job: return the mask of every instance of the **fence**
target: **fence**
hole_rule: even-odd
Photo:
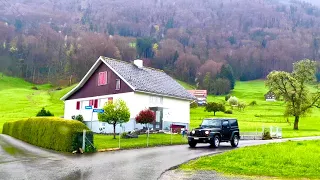
[[[242,140],[262,140],[264,132],[268,132],[269,130],[271,138],[281,139],[282,137],[282,128],[278,127],[271,126],[268,128],[264,127],[263,126],[261,130],[256,129],[256,132],[240,132],[240,136]]]

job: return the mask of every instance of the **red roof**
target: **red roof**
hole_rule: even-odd
[[[187,91],[197,97],[207,97],[207,90],[189,90]]]

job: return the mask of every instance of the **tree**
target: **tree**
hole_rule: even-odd
[[[268,86],[271,91],[275,93],[279,97],[283,97],[286,105],[285,115],[291,115],[295,117],[294,130],[298,130],[299,128],[298,123],[299,125],[300,116],[304,115],[310,111],[312,107],[316,106],[316,107],[320,108],[320,91],[318,87],[317,92],[311,92],[307,85],[315,81],[316,66],[316,62],[306,59],[293,64],[293,72],[291,73],[286,72],[282,71],[272,71],[267,77],[266,85]]]
[[[114,133],[114,138],[115,140],[116,132],[116,125],[128,122],[130,118],[130,113],[129,109],[124,101],[120,99],[119,99],[114,102],[114,103],[110,101],[103,106],[104,111],[103,113],[99,113],[98,116],[99,121],[105,122],[113,125]]]
[[[53,116],[55,115],[53,114],[48,110],[45,110],[45,108],[42,108],[37,114],[36,116],[38,117]]]
[[[235,78],[232,68],[229,64],[226,64],[222,65],[220,72],[219,77],[228,79],[230,83],[231,89],[234,89],[235,85]]]
[[[154,122],[156,118],[155,114],[152,110],[148,109],[140,111],[138,115],[137,115],[135,119],[137,123],[143,124],[147,124],[152,123]]]
[[[228,100],[228,102],[233,109],[233,106],[237,106],[238,104],[238,98],[234,97],[236,96],[231,96]]]
[[[213,102],[209,102],[209,104],[208,102],[205,108],[205,111],[210,112],[214,112],[214,117],[216,113],[217,112],[222,111],[220,112],[225,112],[225,108],[224,104],[220,103]]]

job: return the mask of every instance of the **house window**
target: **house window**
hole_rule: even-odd
[[[116,90],[120,90],[120,83],[121,83],[120,79],[116,79]]]
[[[95,99],[94,102],[94,108],[98,108],[98,99]]]
[[[109,100],[107,101],[112,103],[113,102],[113,98],[111,97],[110,97],[107,99]]]
[[[150,96],[150,103],[153,104],[163,104],[163,97],[154,96]]]
[[[99,72],[98,82],[98,86],[102,86],[107,84],[108,82],[107,83],[108,79],[108,75],[107,71],[103,72]]]
[[[80,101],[77,101],[76,104],[76,110],[80,110]]]

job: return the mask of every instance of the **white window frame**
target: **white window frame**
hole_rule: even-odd
[[[114,90],[120,90],[121,88],[121,80],[120,79],[116,79],[116,89]]]

